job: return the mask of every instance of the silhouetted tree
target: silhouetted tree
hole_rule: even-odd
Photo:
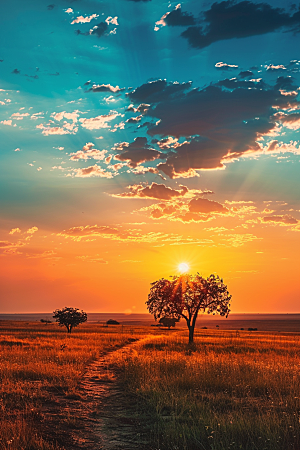
[[[179,321],[181,319],[178,319],[170,317],[161,317],[159,321],[159,323],[166,327],[170,329],[171,327],[175,327],[175,323]]]
[[[78,326],[78,325],[87,321],[87,313],[82,310],[80,311],[78,308],[66,307],[62,309],[56,309],[53,313],[53,318],[58,322],[59,326],[65,326],[67,329],[68,333],[71,333],[72,329]]]
[[[196,275],[188,275],[174,276],[169,280],[163,278],[152,283],[146,304],[150,313],[154,315],[155,320],[167,317],[176,319],[185,318],[189,331],[189,343],[193,343],[195,325],[197,318],[199,312],[206,313],[219,314],[227,317],[230,311],[230,301],[231,297],[222,279],[215,275],[211,275],[207,278],[204,278],[197,273]]]

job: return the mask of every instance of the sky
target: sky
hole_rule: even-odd
[[[12,0],[0,4],[0,149],[1,167],[0,190],[0,309],[1,313],[22,312],[48,312],[67,305],[90,312],[147,313],[145,305],[151,282],[177,274],[180,262],[188,264],[190,273],[208,276],[214,272],[223,278],[232,296],[232,313],[258,312],[285,313],[300,312],[299,250],[300,224],[299,188],[300,150],[300,53],[300,8],[292,2],[273,0],[268,2],[191,0],[180,3],[157,0],[52,0]]]

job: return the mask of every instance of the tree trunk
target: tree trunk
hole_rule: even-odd
[[[194,325],[190,325],[189,328],[189,344],[193,343],[194,341]]]

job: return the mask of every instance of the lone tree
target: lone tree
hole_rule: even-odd
[[[189,331],[189,343],[193,343],[195,326],[197,318],[199,312],[206,313],[219,314],[227,317],[230,311],[230,301],[231,297],[222,279],[215,275],[211,275],[207,278],[204,278],[197,273],[196,275],[189,275],[173,276],[170,280],[163,278],[152,283],[146,304],[150,313],[154,315],[155,320],[168,317],[176,319],[185,318]]]
[[[59,326],[65,326],[67,329],[68,333],[71,333],[72,329],[78,326],[78,325],[87,321],[87,313],[82,310],[80,311],[78,308],[66,307],[62,309],[56,309],[53,313],[53,318],[58,322]]]

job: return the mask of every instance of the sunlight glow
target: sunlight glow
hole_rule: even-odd
[[[180,263],[178,266],[178,268],[179,272],[183,273],[188,272],[189,268],[189,265],[186,263]]]

